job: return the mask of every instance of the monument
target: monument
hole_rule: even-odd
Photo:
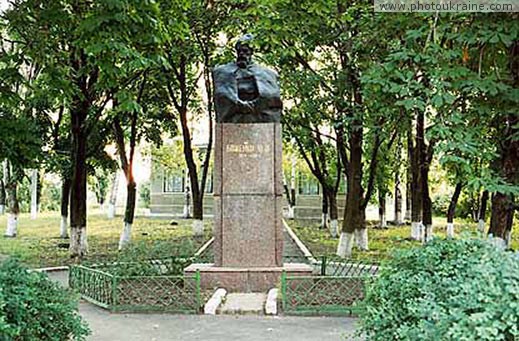
[[[283,264],[282,185],[282,145],[280,120],[282,108],[277,72],[252,63],[252,48],[249,43],[252,37],[247,34],[236,43],[237,61],[216,67],[213,72],[216,117],[214,173],[214,264],[193,264],[184,270],[188,273],[200,271],[202,284],[204,288],[222,287],[231,291],[264,291],[276,286],[283,271],[293,274],[310,275],[312,268],[305,264]]]

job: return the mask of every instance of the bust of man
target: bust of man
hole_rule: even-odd
[[[270,69],[256,65],[252,61],[253,50],[249,43],[252,38],[252,35],[244,35],[236,44],[237,61],[219,66],[213,70],[215,108],[216,110],[216,122],[221,123],[261,123],[280,122],[282,107],[277,73]]]

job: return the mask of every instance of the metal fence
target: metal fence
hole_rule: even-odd
[[[380,264],[365,260],[347,260],[333,256],[312,257],[310,263],[314,268],[314,276],[289,276],[285,273],[282,274],[281,282],[282,300],[282,307],[285,314],[324,315],[352,315],[358,313],[362,306],[367,282],[377,274]]]
[[[196,272],[195,276],[121,276],[112,274],[104,268],[98,268],[76,265],[70,267],[69,282],[70,287],[80,293],[84,299],[94,304],[115,312],[125,311],[130,312],[164,312],[197,313],[201,310],[202,302],[200,280],[200,274]]]

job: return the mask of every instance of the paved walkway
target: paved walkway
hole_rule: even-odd
[[[305,341],[328,340],[346,340],[348,333],[353,333],[355,320],[354,318],[310,317],[274,317],[226,315],[207,316],[201,315],[142,314],[111,314],[101,309],[87,303],[80,303],[80,313],[88,323],[93,333],[87,340],[96,341],[178,341],[183,340],[228,341],[239,341],[290,340]]]

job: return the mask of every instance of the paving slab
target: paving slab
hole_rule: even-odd
[[[113,314],[87,303],[80,303],[80,313],[88,323],[92,331],[92,335],[87,338],[88,341],[181,341],[193,340],[216,341],[263,341],[267,340],[286,341],[292,340],[297,341],[326,341],[353,340],[347,338],[355,332],[355,318],[337,317],[303,317],[291,316],[273,317],[246,315],[184,315],[162,314]]]
[[[263,314],[263,309],[266,301],[267,295],[264,293],[229,293],[226,297],[225,302],[219,310],[219,314],[254,314],[259,315]]]

